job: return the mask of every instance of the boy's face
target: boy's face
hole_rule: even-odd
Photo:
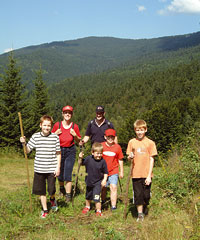
[[[40,127],[42,132],[44,136],[46,136],[50,133],[52,125],[51,127],[51,121],[47,120],[44,120],[41,124],[40,122]]]
[[[100,151],[95,151],[91,154],[93,155],[95,160],[101,160],[102,156],[102,152]]]
[[[110,145],[112,145],[114,142],[115,136],[109,135],[111,136],[104,136],[104,138],[105,138],[107,143]]]
[[[137,137],[137,139],[142,140],[145,136],[146,131],[147,133],[147,129],[138,127],[139,128],[135,128],[135,132]]]

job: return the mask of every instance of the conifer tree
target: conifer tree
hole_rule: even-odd
[[[41,116],[46,114],[50,114],[49,100],[48,91],[45,83],[43,80],[43,72],[41,67],[40,65],[40,69],[35,71],[36,75],[36,77],[34,81],[34,86],[32,104],[32,111],[31,124],[32,122],[31,131],[33,133],[39,131],[39,123]]]
[[[19,144],[20,129],[19,126],[18,112],[21,112],[24,106],[23,101],[24,96],[23,93],[24,87],[21,81],[21,72],[20,74],[21,69],[17,65],[15,58],[14,60],[13,52],[9,57],[9,62],[6,69],[4,70],[4,74],[1,74],[2,81],[0,87],[0,106],[1,104],[0,123],[0,147],[11,146],[15,146]]]

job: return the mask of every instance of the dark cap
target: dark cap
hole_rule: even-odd
[[[102,106],[97,106],[96,109],[96,113],[101,113],[99,112],[103,113],[104,111],[104,107]]]

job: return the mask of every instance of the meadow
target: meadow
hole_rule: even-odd
[[[110,212],[109,202],[103,207],[103,217],[96,217],[94,210],[94,205],[88,216],[83,215],[81,211],[85,203],[85,185],[84,181],[85,171],[84,166],[80,169],[77,193],[74,199],[74,207],[72,203],[66,204],[64,198],[60,196],[57,190],[56,197],[58,201],[59,208],[58,212],[51,212],[46,219],[40,219],[41,206],[37,196],[32,195],[32,212],[30,211],[29,192],[27,185],[27,174],[24,156],[17,153],[0,153],[0,234],[0,239],[63,239],[111,239],[152,240],[167,240],[165,239],[175,240],[190,239],[195,240],[200,239],[200,229],[199,225],[200,207],[200,201],[199,194],[195,194],[182,201],[178,202],[168,196],[165,191],[161,189],[161,179],[167,170],[159,165],[154,168],[154,173],[155,177],[152,186],[152,196],[149,213],[145,218],[144,222],[136,223],[136,211],[135,207],[132,203],[132,185],[129,186],[129,202],[127,219],[123,219],[124,207],[124,196],[129,168],[129,164],[125,164],[125,177],[121,180],[122,188],[122,194],[118,186],[119,199],[116,212]],[[33,172],[33,159],[28,159],[30,180],[32,186]],[[73,181],[74,181],[77,167],[77,162],[74,169]],[[172,155],[173,160],[178,156]],[[109,201],[109,191],[108,196]]]

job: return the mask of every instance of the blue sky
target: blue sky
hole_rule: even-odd
[[[200,0],[0,0],[0,35],[0,54],[13,49],[55,41],[62,41],[69,40],[91,36],[109,36],[121,38],[137,39],[148,38],[153,38],[191,33],[200,31]]]

